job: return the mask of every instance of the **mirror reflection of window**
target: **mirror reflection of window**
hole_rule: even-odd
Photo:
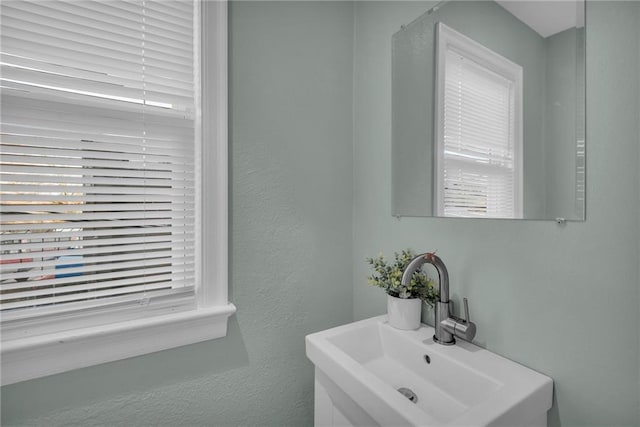
[[[438,216],[458,217],[523,218],[522,107],[522,67],[439,22],[437,30],[436,114],[435,179],[434,198]]]

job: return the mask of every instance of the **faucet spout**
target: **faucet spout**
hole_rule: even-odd
[[[410,262],[403,273],[401,284],[406,287],[409,284],[414,273],[420,269],[425,263],[432,264],[436,269],[439,277],[438,284],[439,301],[442,303],[449,303],[449,280],[448,271],[443,261],[434,253],[426,253],[417,256],[412,260]]]

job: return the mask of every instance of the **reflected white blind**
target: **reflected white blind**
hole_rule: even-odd
[[[445,216],[514,218],[516,214],[516,176],[514,146],[514,126],[515,104],[513,82],[452,50],[447,50],[446,57],[444,103],[444,135],[444,188],[443,207]]]
[[[5,1],[1,2],[1,113],[0,120],[1,272],[0,308],[3,312],[56,306],[62,310],[133,300],[146,300],[160,295],[193,293],[195,280],[195,171],[198,71],[197,6],[193,1],[116,0],[112,1]]]

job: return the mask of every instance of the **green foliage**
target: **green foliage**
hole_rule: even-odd
[[[394,253],[394,262],[390,264],[384,259],[384,255],[380,254],[377,258],[367,258],[366,260],[371,266],[374,272],[368,279],[369,284],[375,286],[383,288],[389,295],[396,297],[405,299],[412,298],[418,298],[432,307],[438,298],[438,293],[435,287],[435,282],[430,279],[425,273],[419,270],[415,272],[408,286],[402,286],[401,280],[404,271],[409,263],[416,255],[411,249],[406,249],[399,253]]]

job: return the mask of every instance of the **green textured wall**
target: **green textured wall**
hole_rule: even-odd
[[[352,320],[351,253],[352,134],[352,82],[353,6],[348,3],[312,2],[259,3],[237,2],[230,6],[231,144],[231,300],[239,309],[231,320],[226,338],[2,387],[2,425],[79,426],[106,426],[307,425],[312,423],[313,368],[304,355],[304,335]]]
[[[638,157],[637,164],[640,165],[640,71],[637,75],[637,80],[636,115],[636,136],[638,151]],[[638,387],[636,399],[637,415],[639,421],[640,419],[640,379],[638,382]],[[637,57],[637,65],[640,70],[640,29],[638,29],[636,36],[638,40],[637,47],[638,56]],[[636,9],[635,12],[638,20],[640,20],[640,2],[635,2]],[[640,233],[638,233],[636,242],[638,254],[640,254]],[[640,231],[640,206],[636,211],[637,213],[638,228]],[[638,268],[638,276],[640,279],[640,255],[639,255],[637,264]],[[640,200],[640,179],[637,187],[639,200]],[[639,370],[638,374],[640,378],[640,355],[638,366]],[[640,308],[640,291],[639,293],[638,304]],[[638,332],[640,333],[640,328],[638,328]]]
[[[354,206],[354,311],[356,320],[386,312],[384,294],[366,283],[368,269],[363,259],[382,250],[387,253],[409,246],[419,251],[436,250],[449,267],[453,299],[460,301],[462,296],[469,297],[471,316],[478,325],[477,344],[547,374],[555,380],[555,403],[549,418],[554,426],[637,426],[640,422],[638,415],[639,273],[640,250],[638,149],[638,36],[639,8],[637,2],[590,2],[587,11],[587,147],[587,220],[559,226],[553,222],[411,218],[396,219],[389,216],[390,192],[391,78],[391,36],[399,27],[425,12],[432,3],[357,2],[355,9]]]

